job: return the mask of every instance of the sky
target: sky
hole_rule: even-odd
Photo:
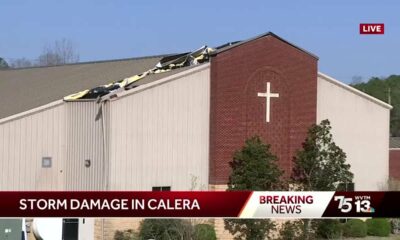
[[[211,47],[238,40],[244,40],[266,32],[271,31],[292,43],[313,53],[319,57],[319,70],[349,84],[355,76],[361,76],[364,81],[373,76],[382,77],[400,73],[400,1],[345,0],[273,1],[261,0],[233,1],[207,1],[109,0],[0,0],[0,15],[2,26],[0,33],[0,57],[7,59],[23,58],[34,59],[42,52],[45,45],[64,38],[71,40],[80,56],[81,61],[104,60],[183,52],[194,50],[204,45]],[[385,35],[359,35],[359,23],[385,23]]]

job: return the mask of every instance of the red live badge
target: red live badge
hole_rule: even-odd
[[[359,27],[360,34],[384,34],[384,24],[382,23],[361,23]]]

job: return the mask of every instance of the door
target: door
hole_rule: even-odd
[[[62,235],[62,239],[65,240],[78,240],[79,221],[79,219],[63,219]]]

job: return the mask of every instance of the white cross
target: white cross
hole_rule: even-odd
[[[274,97],[278,98],[279,97],[279,93],[271,93],[270,88],[270,82],[267,82],[267,89],[265,93],[258,93],[258,97],[265,97],[266,99],[266,122],[270,122],[270,98]]]

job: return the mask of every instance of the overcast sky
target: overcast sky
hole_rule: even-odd
[[[258,1],[198,1],[178,0],[174,1],[92,0],[70,0],[66,1],[44,0],[0,0],[1,29],[0,34],[0,56],[6,59],[26,57],[33,60],[40,54],[44,45],[65,37],[75,42],[81,61],[113,59],[189,51],[204,45],[215,46],[231,41],[246,39],[265,32],[271,31],[291,42],[319,56],[319,70],[345,82],[351,82],[354,75],[362,76],[364,80],[374,76],[387,76],[391,74],[400,74],[400,1],[345,0],[275,1],[262,0]],[[359,35],[359,23],[385,23],[385,35]]]

